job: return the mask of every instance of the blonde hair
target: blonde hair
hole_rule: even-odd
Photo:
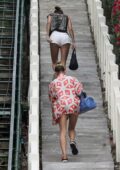
[[[55,72],[57,73],[66,71],[65,70],[65,69],[64,65],[60,62],[58,62],[55,67]]]

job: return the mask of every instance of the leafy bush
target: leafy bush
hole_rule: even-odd
[[[106,23],[109,27],[109,33],[111,34],[112,33],[112,29],[111,16],[112,8],[114,0],[101,0],[102,2],[102,6],[104,10],[104,14],[106,17]]]
[[[111,18],[113,27],[113,33],[115,34],[116,40],[115,38],[115,43],[114,44],[118,46],[120,45],[120,0],[115,0],[113,5]]]
[[[115,53],[116,57],[116,62],[119,66],[119,69],[120,67],[120,0],[101,0],[102,2],[102,6],[104,10],[104,14],[106,17],[106,24],[107,24],[109,28],[109,32],[111,39],[111,43],[113,44],[114,48],[113,52]],[[120,69],[119,70],[119,79],[120,77]]]
[[[113,32],[114,41],[113,39],[114,48],[114,51],[116,55],[116,63],[119,64],[120,64],[120,0],[114,0],[113,7],[112,5],[111,20]]]

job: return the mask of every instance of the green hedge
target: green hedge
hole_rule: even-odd
[[[106,17],[106,23],[109,27],[109,32],[111,35],[112,31],[112,27],[111,16],[112,8],[114,0],[101,0],[102,2],[102,6],[104,10],[104,14]]]
[[[118,1],[120,2],[120,0],[105,0],[101,0],[102,2],[102,6],[104,10],[104,14],[106,18],[106,24],[108,25],[109,29],[110,38],[111,42],[112,43],[114,48],[113,52],[115,53],[116,57],[116,62],[118,65],[120,69],[120,44],[119,46],[117,38],[118,39],[120,35],[120,32],[115,33],[117,32],[115,32],[115,27],[117,23],[119,27],[120,21],[120,11],[117,11],[116,16],[113,17],[112,11],[114,7],[115,9],[115,1],[118,3]],[[120,78],[120,70],[119,68],[119,73],[118,77]]]

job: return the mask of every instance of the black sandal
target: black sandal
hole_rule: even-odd
[[[76,142],[75,141],[71,141],[70,144],[71,150],[73,155],[77,155],[78,154],[78,150],[76,144]]]

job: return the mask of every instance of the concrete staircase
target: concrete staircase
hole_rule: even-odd
[[[89,24],[87,10],[86,5],[84,0],[74,0],[65,1],[55,0],[51,1],[47,0],[40,0],[40,20],[41,52],[40,60],[41,64],[41,105],[42,127],[42,160],[43,170],[106,170],[114,170],[114,164],[112,158],[110,145],[109,138],[109,131],[107,125],[107,118],[104,112],[102,104],[103,103],[101,90],[100,83],[97,71],[97,67],[95,59],[95,48],[93,42]],[[60,159],[61,157],[60,149],[59,144],[59,131],[58,126],[52,126],[51,117],[51,112],[50,103],[48,99],[48,84],[52,79],[53,73],[51,65],[51,59],[50,54],[49,45],[46,41],[45,26],[47,21],[46,17],[49,13],[53,11],[55,5],[61,6],[64,12],[72,18],[74,30],[76,38],[77,52],[77,56],[79,64],[79,69],[76,71],[70,71],[67,66],[67,75],[68,74],[76,77],[84,84],[84,88],[88,95],[93,96],[97,102],[97,108],[94,110],[80,115],[78,121],[76,131],[76,139],[79,150],[79,155],[75,156],[72,155],[70,150],[68,138],[68,153],[69,163],[61,163]],[[68,58],[67,65],[68,66],[72,50],[71,50]]]

